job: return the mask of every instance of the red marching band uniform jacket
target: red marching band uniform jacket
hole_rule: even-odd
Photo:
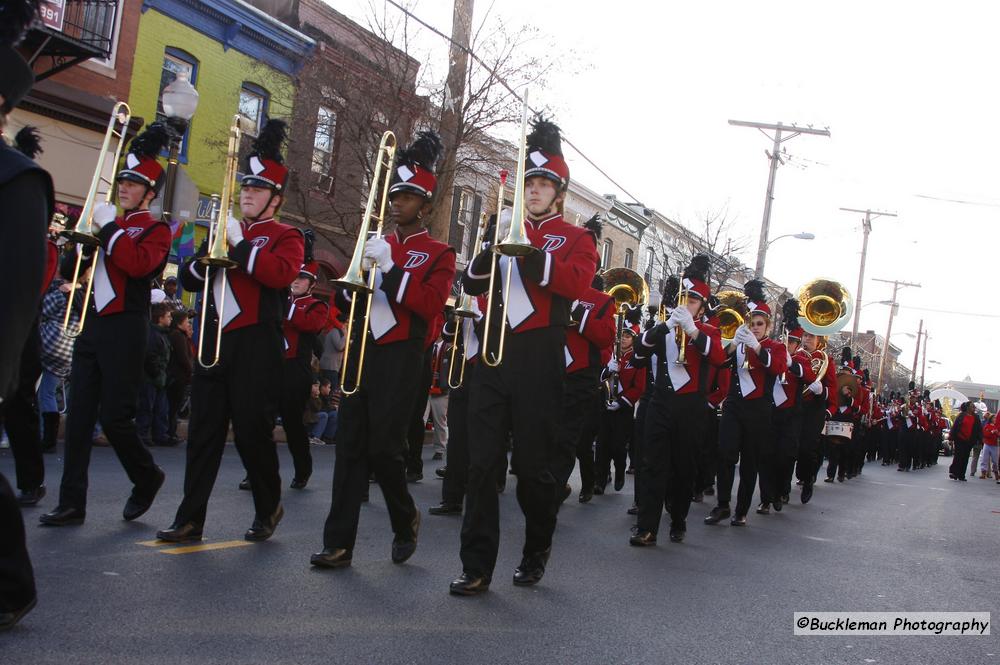
[[[756,353],[746,351],[743,344],[736,344],[734,352],[730,357],[733,374],[729,396],[747,400],[761,399],[770,387],[768,383],[787,370],[787,349],[781,342],[765,338],[760,341],[760,351]],[[750,367],[743,368],[745,358]]]
[[[91,287],[93,291],[91,302],[97,314],[103,316],[126,312],[140,313],[148,317],[150,302],[150,279],[161,272],[166,264],[171,242],[171,233],[168,225],[155,217],[147,210],[135,210],[105,225],[97,234],[100,244],[96,252],[78,245],[76,250],[84,253],[83,267],[92,263]],[[61,270],[63,277],[71,278],[77,256],[69,254],[63,257]]]
[[[49,287],[59,267],[59,249],[55,242],[50,238],[46,244],[46,266],[41,291],[44,294]]]
[[[803,401],[810,404],[818,401],[826,403],[826,410],[828,417],[832,418],[837,408],[839,397],[837,393],[836,367],[825,351],[817,350],[811,353],[811,359],[822,360],[823,356],[827,355],[828,362],[824,375],[813,380],[820,380],[822,385],[822,392],[818,395],[808,391],[804,392],[803,397]],[[810,385],[803,383],[804,387]]]
[[[241,222],[244,238],[238,245],[229,248],[228,257],[239,265],[226,271],[225,293],[222,288],[221,271],[212,269],[210,295],[210,323],[216,324],[218,320],[217,304],[224,299],[223,318],[223,332],[230,332],[244,327],[267,322],[280,323],[287,315],[285,290],[296,277],[303,262],[304,244],[302,233],[294,227],[269,219],[248,223],[245,219]],[[202,292],[207,267],[198,262],[197,257],[189,258],[180,272],[181,285],[188,291]]]
[[[721,406],[729,391],[731,380],[731,374],[727,367],[721,367],[710,366],[710,376],[708,385],[712,387],[707,395],[708,406],[715,409]]]
[[[811,384],[815,379],[815,373],[812,368],[809,354],[802,349],[798,349],[794,354],[786,355],[787,369],[784,375],[786,381],[784,385],[779,381],[775,381],[772,394],[776,408],[781,409],[788,409],[793,408],[797,405],[799,396],[802,392],[804,386]]]
[[[685,394],[698,392],[707,395],[711,392],[711,375],[712,367],[720,367],[725,361],[726,356],[721,343],[721,336],[718,328],[702,321],[694,322],[700,332],[697,341],[686,335],[685,364],[678,364],[679,350],[675,331],[668,330],[663,324],[658,324],[643,334],[637,344],[636,355],[641,358],[647,358],[652,355],[662,358],[664,362],[657,374],[657,387],[671,387],[676,394]]]
[[[607,294],[589,286],[579,299],[579,303],[584,309],[578,325],[567,329],[565,349],[566,363],[566,373],[570,374],[589,368],[602,368],[608,361],[601,361],[606,352],[610,358],[610,348],[615,341],[616,329],[615,315],[616,311],[615,299]]]
[[[617,382],[618,401],[626,407],[632,408],[640,398],[646,387],[647,368],[636,364],[633,351],[624,352],[619,361],[619,368]]]
[[[329,306],[324,302],[308,294],[297,297],[290,296],[287,302],[287,312],[282,324],[282,329],[285,345],[285,359],[300,359],[309,363],[315,338],[326,326],[329,315]]]
[[[570,319],[570,304],[585,294],[591,282],[597,265],[596,240],[589,230],[566,223],[558,213],[539,221],[525,220],[526,233],[532,245],[543,251],[521,258],[499,257],[497,278],[501,284],[505,284],[507,272],[513,270],[510,291],[505,302],[508,324],[514,334],[547,327],[568,327]],[[467,293],[474,295],[485,293],[488,289],[493,252],[483,251],[469,264],[463,283]]]
[[[374,343],[382,345],[413,339],[421,340],[423,350],[429,349],[440,333],[443,318],[438,322],[450,291],[455,269],[455,250],[448,245],[431,238],[425,229],[402,239],[397,230],[383,237],[391,247],[393,267],[384,273],[380,270],[376,272],[369,327]],[[355,309],[356,317],[361,310],[360,306]]]

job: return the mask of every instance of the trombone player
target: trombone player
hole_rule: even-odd
[[[116,175],[117,199],[124,213],[119,216],[113,203],[105,202],[93,207],[92,222],[93,236],[80,229],[91,220],[82,217],[75,233],[92,238],[90,245],[77,244],[76,251],[65,256],[60,270],[67,280],[78,281],[81,273],[92,265],[90,308],[81,313],[81,331],[74,345],[71,372],[73,395],[67,416],[64,466],[57,508],[39,517],[41,523],[50,526],[80,524],[85,520],[89,465],[95,421],[100,420],[102,428],[134,487],[122,513],[125,520],[134,520],[147,511],[166,478],[138,437],[134,419],[146,348],[152,279],[164,270],[172,238],[168,225],[151,214],[148,207],[162,188],[164,173],[156,158],[169,141],[168,129],[155,122],[131,142],[123,167]]]
[[[512,433],[518,501],[526,522],[523,557],[513,576],[515,585],[535,585],[544,574],[556,522],[559,456],[558,431],[565,372],[565,343],[571,303],[584,295],[594,276],[597,263],[596,242],[592,231],[564,222],[561,212],[569,181],[569,169],[562,155],[559,127],[539,118],[526,138],[527,104],[522,111],[522,130],[510,233],[496,247],[506,254],[495,261],[492,247],[483,250],[468,266],[463,283],[468,294],[477,295],[490,291],[491,274],[511,277],[506,294],[503,320],[499,323],[507,329],[501,363],[487,357],[491,351],[486,347],[471,394],[469,410],[470,454],[466,507],[461,534],[462,574],[449,585],[451,594],[476,595],[489,589],[499,547],[499,512],[494,466],[506,449],[508,431]],[[499,302],[491,291],[486,315],[491,318]]]
[[[423,223],[432,211],[437,180],[433,169],[442,148],[438,134],[425,130],[408,149],[399,149],[397,165],[389,157],[386,172],[380,167],[372,178],[373,191],[385,177],[388,181],[389,218],[397,226],[393,232],[381,238],[381,217],[378,236],[365,242],[367,219],[363,221],[352,266],[360,261],[359,250],[372,265],[369,276],[372,291],[355,290],[352,298],[362,302],[346,306],[354,315],[344,353],[344,381],[357,381],[354,391],[346,390],[339,411],[331,506],[323,529],[323,550],[311,556],[311,565],[337,569],[351,565],[363,497],[368,491],[369,475],[372,471],[383,492],[394,535],[390,551],[393,563],[404,563],[416,550],[420,517],[406,484],[407,429],[421,383],[421,368],[428,329],[443,310],[455,273],[455,249],[430,237]],[[368,218],[373,211],[374,190],[369,196]],[[344,285],[348,274],[337,283]]]
[[[271,119],[261,129],[243,170],[239,200],[242,221],[233,217],[227,204],[220,208],[213,245],[227,254],[234,267],[207,266],[203,260],[208,243],[179,270],[183,288],[199,293],[209,280],[208,296],[203,303],[201,342],[219,339],[218,356],[210,365],[200,350],[191,385],[191,409],[183,497],[172,526],[156,533],[159,539],[171,542],[201,541],[209,498],[220,466],[230,422],[233,427],[236,448],[244,464],[254,500],[255,518],[244,536],[249,542],[269,539],[283,515],[277,453],[273,437],[274,415],[278,406],[284,351],[281,323],[287,314],[287,288],[297,278],[304,259],[304,241],[301,231],[274,219],[283,201],[288,172],[280,152],[286,136],[284,121]],[[230,200],[232,181],[224,183],[223,202]],[[234,166],[237,158],[231,135],[229,166]],[[238,137],[239,125],[235,122],[231,133]]]

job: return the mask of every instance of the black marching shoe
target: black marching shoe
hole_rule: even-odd
[[[734,515],[730,521],[730,524],[734,526],[747,526],[747,517],[744,513],[743,515]]]
[[[49,526],[57,526],[78,525],[83,523],[85,519],[85,511],[77,508],[65,507],[58,506],[53,510],[44,514],[39,517],[39,521],[42,525]]]
[[[628,515],[637,515],[639,511],[639,509],[638,505],[633,503],[633,505],[626,511]]]
[[[429,514],[436,515],[461,515],[463,511],[462,505],[457,503],[441,502],[441,503],[428,509]]]
[[[445,478],[447,471],[447,466],[443,466],[435,470],[435,475],[440,478]]]
[[[802,504],[806,504],[811,500],[813,493],[813,484],[809,483],[810,484],[804,484],[802,487],[800,498]]]
[[[790,501],[790,496],[789,494],[785,494],[781,496],[781,502],[785,504],[789,503]]]
[[[34,489],[20,491],[17,497],[17,502],[20,506],[27,507],[37,505],[42,498],[46,495],[46,486],[42,485]]]
[[[692,502],[697,503],[702,503],[704,499],[704,492],[700,491],[694,494],[692,498]]]
[[[454,595],[471,596],[480,594],[488,591],[491,580],[486,577],[463,572],[460,577],[451,582],[449,588],[449,592]]]
[[[676,526],[672,525],[670,530],[669,537],[670,541],[674,543],[680,543],[684,540],[686,533],[686,527]]]
[[[595,484],[593,491],[593,495],[603,495],[605,491],[605,486],[601,484]]]
[[[770,514],[770,503],[766,502],[763,502],[758,505],[756,512],[757,514],[766,515]]]
[[[614,481],[614,488],[616,491],[620,491],[623,489],[625,482],[625,474],[621,469],[616,468],[615,472]]]
[[[847,476],[841,475],[837,477],[838,482],[842,483],[845,482]]]
[[[443,460],[443,454],[440,452],[434,452],[432,456],[432,461],[438,461]]]
[[[321,552],[312,554],[310,558],[310,565],[318,567],[336,569],[350,566],[352,559],[352,551],[344,548],[324,548]]]
[[[31,599],[28,603],[19,609],[7,612],[0,613],[0,632],[6,631],[12,628],[27,614],[36,606],[37,600],[37,596]]]
[[[521,563],[515,570],[513,577],[513,584],[519,586],[530,586],[538,583],[542,578],[545,571],[545,567],[552,549],[548,549],[542,552],[523,556]]]
[[[771,508],[776,512],[781,512],[783,505],[782,499],[780,497],[776,500],[771,502]]]
[[[835,480],[833,477],[826,477],[825,479],[824,477],[824,482],[828,483],[832,483],[836,481]]]
[[[637,547],[644,547],[656,545],[657,539],[657,535],[650,531],[643,529],[636,529],[635,533],[632,534],[629,540],[629,545]]]
[[[579,503],[587,503],[591,501],[593,497],[593,490],[582,489],[579,495],[578,499]]]
[[[270,517],[265,520],[255,518],[251,526],[244,535],[245,540],[256,542],[266,540],[272,536],[278,524],[281,520],[284,514],[283,508],[280,503],[275,511]]]
[[[417,540],[421,518],[420,512],[416,512],[413,520],[411,524],[411,534],[409,538],[405,539],[395,538],[392,543],[391,552],[391,558],[393,563],[400,564],[405,562],[415,553],[417,546]]]
[[[150,488],[141,490],[138,486],[134,488],[123,510],[123,519],[127,521],[131,521],[136,519],[148,511],[165,480],[165,474],[161,468],[156,467],[157,476],[153,484]]]
[[[420,482],[423,478],[423,474],[418,472],[407,472],[405,477],[407,483],[412,484]]]
[[[730,507],[723,507],[717,506],[710,511],[710,515],[704,518],[704,523],[710,525],[716,524],[731,515]]]
[[[191,522],[178,525],[176,522],[167,529],[158,531],[156,535],[159,540],[174,543],[179,543],[201,541],[203,537],[203,526]]]
[[[293,479],[290,485],[291,489],[301,490],[306,488],[309,479],[304,479],[293,478]]]
[[[242,480],[241,480],[238,486],[239,490],[250,491],[251,487],[249,479],[246,477]]]

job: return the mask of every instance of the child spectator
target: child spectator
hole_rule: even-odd
[[[320,383],[319,379],[315,379],[312,384],[310,396],[306,403],[303,415],[303,423],[311,434],[310,438],[310,443],[317,444],[322,444],[322,441],[318,441],[316,437],[312,435],[315,430],[316,426],[320,423],[322,410],[322,401],[320,397]]]
[[[1000,457],[998,457],[998,440],[1000,440],[1000,430],[997,425],[995,415],[988,415],[986,424],[983,428],[983,446],[981,456],[981,479],[987,479],[992,475],[1000,485]]]
[[[325,377],[319,380],[319,397],[321,406],[318,415],[318,420],[311,432],[310,441],[318,445],[331,444],[337,427],[337,408],[339,392],[334,391],[331,380]]]
[[[189,312],[181,309],[170,312],[170,326],[168,334],[171,350],[169,363],[167,367],[167,381],[166,392],[168,404],[168,431],[166,445],[177,445],[179,441],[177,434],[178,415],[187,396],[193,372],[193,358],[191,342],[193,328]]]
[[[167,368],[170,362],[171,350],[167,327],[171,319],[170,313],[172,309],[169,304],[162,301],[151,305],[151,319],[144,364],[143,382],[140,391],[136,416],[136,424],[140,440],[147,445],[166,445],[168,441],[168,406],[166,393],[167,377]]]

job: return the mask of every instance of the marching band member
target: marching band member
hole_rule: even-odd
[[[840,482],[844,482],[847,477],[852,454],[853,436],[851,440],[835,443],[831,440],[828,451],[827,475],[823,482],[833,483],[835,478]],[[832,416],[831,421],[857,423],[860,406],[858,400],[849,387],[845,382],[839,389],[838,405]],[[841,352],[841,370],[853,374],[853,367],[850,347],[844,347]]]
[[[704,496],[714,496],[716,476],[718,465],[718,436],[722,405],[729,391],[731,374],[728,368],[709,365],[708,392],[706,396],[705,416],[706,422],[700,448],[697,457],[697,474],[693,501],[700,503],[704,500]],[[706,314],[706,323],[717,328],[720,324],[715,312],[719,305],[718,299],[713,296],[709,296],[709,310]]]
[[[638,325],[633,324],[623,329],[621,343],[621,358],[611,358],[607,364],[603,380],[613,380],[612,393],[608,395],[601,414],[601,425],[597,441],[595,494],[603,494],[610,479],[610,465],[614,461],[614,490],[619,491],[624,487],[627,461],[627,452],[634,429],[634,417],[636,405],[646,386],[646,367],[637,365],[634,361],[634,342],[640,333]]]
[[[640,474],[642,479],[637,525],[629,541],[632,546],[650,546],[656,543],[661,516],[666,505],[671,518],[670,537],[671,542],[682,542],[686,532],[686,521],[695,488],[697,470],[696,459],[703,439],[705,423],[704,412],[710,365],[722,366],[725,358],[719,329],[702,321],[711,294],[707,279],[709,256],[700,254],[693,257],[678,283],[674,280],[669,286],[678,285],[664,295],[674,299],[679,292],[684,300],[675,304],[667,321],[657,324],[643,335],[635,351],[638,357],[660,356],[665,363],[657,376],[656,389],[647,409]],[[686,357],[681,361],[681,349]]]
[[[236,448],[245,467],[254,502],[255,518],[243,537],[251,542],[269,539],[283,515],[278,458],[273,436],[275,415],[280,398],[284,349],[280,323],[288,316],[287,289],[303,266],[304,246],[302,232],[275,219],[282,204],[289,171],[283,163],[281,149],[287,135],[284,121],[272,119],[261,129],[243,170],[239,200],[242,221],[230,215],[218,223],[227,225],[228,257],[239,265],[224,271],[201,264],[198,259],[206,253],[207,244],[181,267],[180,276],[184,290],[202,293],[206,279],[211,281],[205,337],[215,341],[218,327],[222,326],[219,363],[209,369],[196,364],[191,386],[191,406],[183,498],[171,527],[157,532],[157,538],[175,543],[201,540],[209,500],[222,459],[231,420]],[[219,301],[225,302],[221,321],[219,317]]]
[[[735,526],[745,526],[757,479],[758,466],[762,461],[766,464],[774,453],[771,428],[772,406],[770,396],[774,382],[787,368],[787,352],[784,344],[767,338],[771,322],[771,311],[765,300],[762,281],[752,280],[743,287],[747,297],[748,323],[738,329],[735,338],[734,351],[730,356],[732,379],[730,391],[723,405],[719,436],[720,460],[718,474],[717,505],[704,520],[706,524],[715,524],[730,516],[730,500],[737,460],[740,466],[740,480],[735,510],[730,523]],[[762,497],[763,502],[772,502],[774,497]]]
[[[605,353],[609,355],[616,336],[615,312],[616,307],[614,298],[604,292],[605,284],[600,274],[595,274],[590,285],[574,305],[570,320],[578,325],[569,327],[566,332],[565,353],[566,376],[560,425],[560,452],[563,458],[556,479],[557,485],[564,487],[573,471],[574,462],[579,462],[581,485],[579,503],[589,502],[595,492],[594,439],[597,433],[602,405],[601,373]],[[583,227],[590,229],[598,240],[601,236],[602,225],[595,214]]]
[[[633,470],[633,502],[626,514],[637,516],[639,512],[639,503],[641,495],[641,481],[643,448],[645,437],[646,417],[649,405],[655,392],[656,379],[661,373],[666,371],[663,358],[658,355],[643,358],[633,355],[633,363],[638,367],[646,367],[646,383],[642,394],[637,403],[629,455]],[[667,279],[661,294],[661,302],[665,299],[664,294],[670,293],[673,298],[678,291],[679,283],[676,276],[672,276]],[[649,306],[649,318],[642,322],[644,333],[655,325],[658,308]]]
[[[773,415],[774,444],[775,452],[770,470],[765,471],[762,466],[760,477],[761,508],[767,508],[764,497],[771,497],[771,507],[780,512],[783,503],[788,503],[791,489],[791,480],[795,465],[801,433],[802,414],[800,397],[803,385],[810,385],[815,379],[815,372],[811,365],[811,358],[800,345],[804,331],[798,323],[799,311],[799,301],[790,297],[783,305],[783,324],[786,330],[786,340],[788,369],[782,376],[783,380],[775,382],[772,391],[775,408]],[[774,483],[772,487],[764,487],[768,480]]]
[[[407,431],[421,384],[421,370],[428,329],[442,313],[453,281],[455,266],[455,250],[430,236],[422,222],[431,214],[437,180],[432,170],[441,150],[440,138],[433,132],[421,132],[410,148],[398,150],[389,191],[389,218],[397,228],[386,236],[368,240],[363,255],[375,264],[376,276],[368,329],[358,333],[370,335],[359,391],[342,398],[339,413],[331,505],[323,530],[323,550],[311,556],[311,565],[337,569],[351,564],[363,498],[372,472],[384,495],[394,537],[390,548],[393,563],[404,563],[416,550],[420,516],[407,487],[405,461],[408,453]],[[343,370],[353,377],[356,370],[357,358],[345,358]],[[363,307],[356,307],[356,317],[363,316]]]
[[[807,385],[802,397],[802,427],[796,466],[796,475],[802,486],[800,499],[803,504],[810,502],[821,461],[822,432],[826,420],[831,419],[837,407],[837,382],[835,365],[821,345],[825,346],[826,338],[803,331],[802,338],[802,346],[810,356],[812,365],[817,368],[817,377]],[[820,374],[819,370],[825,363],[825,370]]]
[[[302,416],[309,397],[313,379],[311,361],[317,336],[327,324],[330,307],[311,293],[318,277],[318,265],[313,258],[314,235],[310,228],[304,232],[304,262],[291,285],[282,323],[285,350],[282,372],[282,392],[279,405],[280,413],[289,451],[293,459],[294,475],[290,487],[294,489],[305,489],[312,472],[312,459],[309,446],[309,438]]]
[[[526,233],[532,245],[540,250],[522,258],[502,257],[499,262],[498,280],[513,272],[505,317],[509,328],[502,361],[496,368],[481,364],[478,380],[470,397],[469,427],[477,435],[470,440],[470,461],[467,498],[461,538],[462,575],[451,583],[450,592],[461,595],[475,595],[488,589],[499,549],[499,510],[493,467],[506,448],[508,432],[512,432],[518,501],[526,522],[523,558],[514,575],[515,585],[532,585],[541,580],[551,551],[552,536],[556,523],[558,480],[558,425],[564,385],[566,328],[570,321],[570,304],[583,296],[594,275],[597,262],[596,242],[592,231],[566,223],[560,212],[569,183],[569,170],[563,158],[558,126],[538,118],[526,140],[525,181]],[[464,283],[469,294],[479,294],[488,290],[492,253],[484,249],[467,269]]]
[[[40,523],[51,526],[81,524],[85,519],[89,466],[95,422],[100,419],[101,426],[134,487],[122,513],[125,520],[133,520],[147,512],[166,477],[137,435],[135,417],[147,343],[151,283],[166,265],[172,236],[169,226],[149,213],[149,205],[161,191],[165,173],[156,158],[169,142],[168,129],[156,122],[131,141],[123,166],[116,176],[117,197],[124,214],[117,217],[114,204],[96,204],[92,216],[100,243],[97,248],[76,246],[85,259],[81,269],[92,265],[91,286],[93,293],[83,333],[75,340],[71,372],[72,395],[66,420],[65,457],[58,507],[40,517]],[[61,272],[69,280],[77,257],[72,253],[64,255]]]

